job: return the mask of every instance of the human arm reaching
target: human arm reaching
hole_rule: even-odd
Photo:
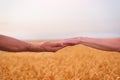
[[[63,40],[62,44],[66,46],[74,45],[81,44],[91,47],[102,50],[111,51],[115,51],[120,52],[120,38],[94,38],[82,37],[79,37],[75,38],[67,39]]]
[[[31,43],[20,40],[10,37],[4,35],[0,35],[0,50],[8,51],[17,52],[28,51],[41,52],[45,51],[49,52],[53,52],[58,50],[64,47],[65,46],[62,46],[59,42],[55,42],[49,41],[38,43]]]

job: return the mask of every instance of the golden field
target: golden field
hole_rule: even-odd
[[[111,52],[103,51],[91,48],[86,46],[80,45],[75,45],[77,46],[67,47],[58,51],[54,53],[52,52],[10,52],[0,51],[0,80],[120,80],[120,53],[116,52]]]

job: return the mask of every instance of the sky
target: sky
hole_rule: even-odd
[[[10,36],[21,39],[59,39],[73,37],[81,36],[96,37],[120,37],[120,0],[0,0],[0,34],[2,34]]]

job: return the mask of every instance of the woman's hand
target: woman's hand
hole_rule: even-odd
[[[73,38],[65,39],[60,41],[61,45],[66,46],[71,46],[76,45],[81,43],[80,39],[82,38],[79,37],[75,37],[77,38]]]

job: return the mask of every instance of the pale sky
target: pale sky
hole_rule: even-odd
[[[0,0],[0,34],[4,34],[10,36],[22,39],[58,39],[72,37],[80,36],[97,37],[120,37],[120,0]]]

